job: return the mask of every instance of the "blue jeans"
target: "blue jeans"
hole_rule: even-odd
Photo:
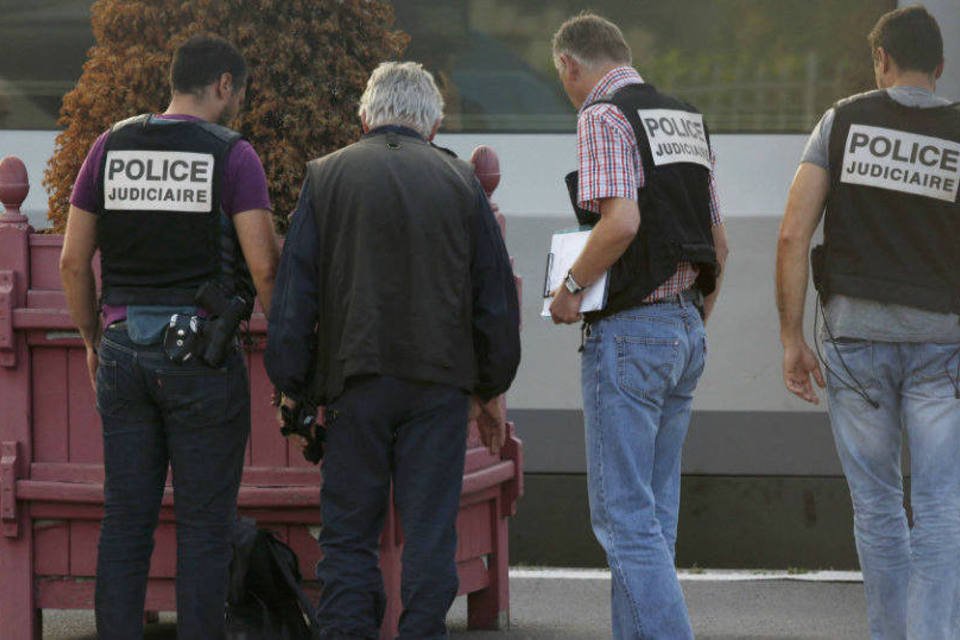
[[[850,488],[854,510],[854,531],[866,590],[869,626],[873,640],[942,640],[960,638],[960,632],[952,621],[960,589],[960,406],[955,385],[960,344],[890,343],[855,340],[841,340],[824,344],[824,355],[833,373],[828,373],[829,410],[837,449]],[[911,457],[910,500],[914,527],[909,528],[905,510],[901,458],[902,434],[906,431]],[[853,375],[878,409],[843,383],[853,383]]]
[[[593,531],[606,552],[612,575],[612,633],[617,640],[648,639],[680,640],[694,637],[674,564],[680,491],[681,453],[690,418],[693,393],[705,365],[706,337],[700,314],[694,305],[684,302],[642,306],[607,317],[590,326],[581,360],[588,473],[588,490]]]
[[[445,618],[459,588],[455,557],[457,541],[455,523],[459,508],[465,457],[468,398],[464,391],[449,386],[408,381],[385,376],[365,376],[352,379],[343,394],[328,406],[321,506],[323,527],[318,540],[324,554],[316,573],[323,586],[319,610],[322,640],[377,639],[385,608],[385,594],[378,562],[379,543],[392,485],[403,533],[401,596],[403,608],[399,626],[400,640],[435,640],[447,637]]]
[[[224,611],[228,570],[232,552],[231,534],[250,424],[250,406],[247,372],[241,353],[234,353],[220,370],[211,368],[193,359],[180,366],[169,361],[159,345],[136,346],[122,328],[108,328],[101,343],[97,376],[97,405],[102,417],[105,476],[105,512],[100,534],[95,602],[98,637],[102,640],[138,640],[143,637],[144,599],[160,506],[169,463],[173,474],[177,540],[177,570],[176,585],[179,640],[218,640],[224,637]]]

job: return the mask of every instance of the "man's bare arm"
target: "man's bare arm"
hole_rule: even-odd
[[[825,383],[818,361],[806,343],[803,334],[803,317],[809,271],[809,254],[812,237],[823,215],[823,210],[829,188],[829,174],[825,169],[810,163],[802,163],[798,169],[790,189],[787,203],[779,234],[776,267],[777,306],[779,311],[781,340],[784,348],[784,381],[789,390],[803,399],[816,404],[818,400],[810,380],[810,374],[822,388]]]
[[[234,214],[233,221],[245,260],[252,276],[258,297],[265,313],[269,315],[270,306],[279,257],[279,246],[274,230],[271,212],[265,209],[254,209]]]
[[[640,216],[638,204],[635,200],[620,198],[605,198],[600,201],[601,218],[595,226],[581,254],[571,270],[579,285],[587,286],[599,279],[626,251],[639,230]]]
[[[704,322],[708,320],[712,313],[719,295],[725,272],[725,268],[729,252],[729,247],[723,223],[713,225],[712,229],[712,233],[718,266],[718,271],[714,291],[704,299]]]
[[[98,350],[101,334],[101,329],[97,303],[95,279],[92,266],[92,261],[96,248],[96,235],[97,217],[91,213],[71,205],[68,214],[67,227],[60,259],[59,269],[68,307],[72,318],[80,333],[86,349],[86,361],[92,386],[96,391],[96,377],[98,366]]]
[[[803,317],[809,271],[809,254],[812,237],[821,219],[829,185],[829,176],[826,170],[814,164],[802,163],[798,169],[790,189],[785,212],[780,228],[778,243],[776,280],[777,290],[777,304],[780,317],[782,342],[793,342],[803,339]]]
[[[92,261],[96,248],[96,236],[97,216],[72,205],[69,210],[67,225],[59,266],[63,286],[71,317],[76,325],[88,350],[97,348],[100,337],[100,324],[97,305],[95,279],[92,265]]]
[[[601,218],[594,228],[586,245],[571,270],[575,280],[582,286],[588,286],[597,280],[623,255],[638,232],[640,221],[639,207],[636,201],[623,198],[607,198],[600,201]],[[582,294],[573,295],[562,285],[556,293],[550,309],[555,323],[572,323],[578,321],[580,317],[579,311]]]

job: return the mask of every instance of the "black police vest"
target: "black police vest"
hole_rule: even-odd
[[[712,167],[709,134],[701,114],[689,104],[660,93],[651,84],[632,84],[621,89],[609,98],[593,102],[613,104],[626,116],[632,127],[639,147],[646,184],[637,192],[641,221],[638,233],[626,251],[610,269],[607,302],[602,311],[586,314],[586,320],[592,321],[638,305],[675,273],[680,262],[687,261],[699,268],[699,275],[695,285],[704,295],[710,294],[716,287],[717,263],[713,239],[710,206],[709,175]],[[567,187],[580,224],[592,226],[600,219],[600,215],[578,207],[576,171],[566,176]]]
[[[875,91],[845,99],[835,105],[835,118],[829,141],[830,187],[825,214],[824,243],[813,251],[812,261],[815,286],[824,297],[840,294],[941,312],[960,312],[960,207],[957,194],[960,180],[960,105],[929,108],[910,107],[899,104],[884,91]]]
[[[234,290],[239,274],[245,270],[231,221],[222,212],[220,199],[223,167],[231,148],[242,136],[230,129],[207,122],[156,118],[148,114],[132,118],[114,125],[106,141],[101,171],[99,215],[97,225],[97,238],[101,256],[102,278],[102,302],[111,305],[192,305],[198,288],[207,281],[219,279],[228,290]]]

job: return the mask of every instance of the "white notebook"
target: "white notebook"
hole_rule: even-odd
[[[542,317],[550,317],[550,306],[552,302],[551,292],[562,286],[567,274],[582,251],[586,244],[591,232],[590,228],[581,228],[556,232],[552,237],[550,251],[548,255],[544,283]],[[581,313],[597,311],[606,305],[608,272],[585,289],[580,308]]]

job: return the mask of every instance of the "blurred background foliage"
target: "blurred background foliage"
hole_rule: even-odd
[[[895,0],[544,0],[533,2],[510,0],[113,0],[0,0],[0,129],[62,129],[45,181],[49,191],[52,222],[61,229],[71,184],[90,143],[112,122],[143,111],[162,111],[169,97],[166,74],[172,49],[194,32],[211,31],[234,40],[246,53],[252,72],[248,103],[236,126],[253,141],[265,164],[280,225],[294,205],[306,160],[355,140],[359,133],[355,106],[369,71],[381,60],[399,57],[421,61],[437,76],[447,102],[444,132],[513,133],[569,133],[575,129],[575,115],[557,80],[550,49],[551,35],[567,17],[588,9],[617,21],[633,48],[635,65],[646,80],[699,106],[714,133],[808,133],[823,111],[839,98],[874,87],[866,35],[880,15],[896,7]]]
[[[647,81],[694,103],[704,111],[714,132],[808,131],[825,108],[842,96],[873,88],[872,66],[866,36],[880,15],[896,7],[895,0],[596,0],[544,0],[537,2],[517,2],[513,0],[447,0],[438,11],[433,0],[395,0],[399,26],[413,37],[406,55],[424,61],[443,78],[452,108],[448,110],[447,130],[484,131],[572,131],[574,116],[557,82],[551,54],[551,35],[567,17],[589,9],[619,24],[634,52],[634,64]]]
[[[63,97],[58,124],[62,129],[43,182],[50,192],[50,216],[54,231],[63,230],[72,183],[91,144],[112,123],[139,113],[164,111],[170,96],[167,74],[174,49],[189,37],[205,31],[228,38],[244,52],[250,71],[246,102],[234,127],[244,134],[259,153],[267,173],[278,226],[283,231],[288,213],[294,209],[306,161],[356,141],[359,134],[357,104],[371,70],[382,60],[400,57],[408,37],[393,28],[393,10],[389,3],[365,0],[99,0],[90,7],[94,41],[75,87]]]

